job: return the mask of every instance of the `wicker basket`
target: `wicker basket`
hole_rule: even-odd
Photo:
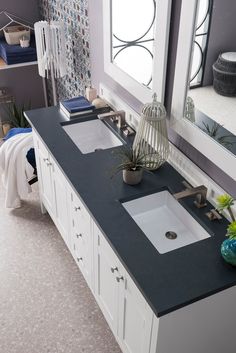
[[[235,54],[233,53],[223,53],[225,54],[220,54],[217,60],[213,65],[213,75],[214,79],[213,82],[213,86],[216,92],[221,95],[229,97],[235,97],[236,95],[236,61],[234,60],[230,60],[230,55],[228,54]]]
[[[23,26],[16,25],[18,26],[11,26],[7,27],[3,30],[6,41],[9,45],[15,45],[20,44],[20,40],[23,36],[26,39],[30,40],[30,29]]]

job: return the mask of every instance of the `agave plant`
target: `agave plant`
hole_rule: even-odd
[[[119,159],[120,159],[121,163],[117,165],[114,169],[112,176],[113,176],[120,171],[124,170],[135,171],[142,169],[149,171],[150,171],[149,164],[150,166],[150,161],[149,161],[145,158],[146,156],[147,155],[143,154],[138,150],[136,150],[132,148],[123,147],[119,149],[114,151],[114,152]]]
[[[18,106],[13,102],[7,107],[7,111],[9,118],[9,122],[13,127],[17,127],[25,128],[30,127],[30,125],[26,119],[24,115],[24,111],[29,110],[31,106],[30,103],[28,105],[24,105]]]

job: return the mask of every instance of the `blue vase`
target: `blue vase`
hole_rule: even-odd
[[[230,264],[234,266],[236,266],[236,239],[227,239],[222,243],[221,248],[221,254],[225,261]]]

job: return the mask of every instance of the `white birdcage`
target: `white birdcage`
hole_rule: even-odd
[[[151,170],[155,170],[159,168],[167,159],[169,155],[169,145],[167,129],[166,116],[166,112],[165,107],[161,103],[157,101],[157,96],[158,95],[154,94],[152,103],[145,104],[142,110],[141,118],[133,145],[133,148],[138,154],[143,156],[143,160],[146,167]]]

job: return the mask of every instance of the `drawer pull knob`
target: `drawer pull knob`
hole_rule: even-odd
[[[112,274],[113,273],[116,271],[118,271],[118,268],[116,267],[112,267],[111,270]]]
[[[83,258],[81,257],[79,258],[77,258],[77,260],[78,262],[83,261]]]
[[[80,233],[78,234],[76,234],[77,239],[78,238],[82,238],[82,234]]]
[[[124,277],[122,276],[118,277],[116,277],[117,282],[123,281],[124,279]]]
[[[78,206],[77,208],[75,205],[75,209],[74,207],[75,211],[81,210],[82,209]]]

